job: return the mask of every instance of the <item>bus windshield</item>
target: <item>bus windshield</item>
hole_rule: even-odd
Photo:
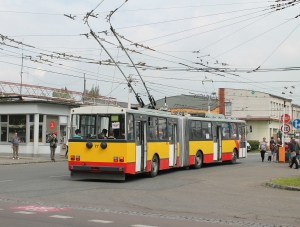
[[[73,114],[72,119],[71,138],[75,136],[76,129],[78,129],[82,132],[80,136],[84,139],[125,139],[125,115],[123,114]]]

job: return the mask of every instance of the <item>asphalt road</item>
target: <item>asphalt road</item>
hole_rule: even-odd
[[[300,170],[290,169],[286,163],[275,163],[261,162],[258,154],[249,154],[247,159],[239,160],[236,165],[222,164],[206,165],[199,170],[173,170],[161,172],[156,178],[151,178],[141,175],[128,177],[125,182],[78,180],[70,180],[66,162],[42,163],[0,166],[0,226],[48,226],[131,226],[135,227],[154,226],[160,227],[179,226],[268,226],[300,226],[299,205],[300,192],[276,189],[263,186],[266,182],[273,178],[299,176]]]

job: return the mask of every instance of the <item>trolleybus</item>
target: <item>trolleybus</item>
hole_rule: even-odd
[[[156,176],[159,171],[173,168],[188,167],[201,168],[203,163],[226,162],[235,163],[238,158],[246,158],[247,154],[246,142],[246,126],[245,121],[226,117],[220,114],[182,115],[176,115],[169,112],[142,108],[133,109],[110,106],[88,106],[71,109],[70,136],[68,144],[68,166],[72,178],[92,179],[125,180],[126,174],[140,174],[145,173],[152,177]],[[81,138],[72,137],[77,129],[81,130]],[[102,134],[107,131],[106,135]]]

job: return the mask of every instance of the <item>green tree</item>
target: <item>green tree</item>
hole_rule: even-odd
[[[56,97],[61,98],[70,99],[71,97],[71,96],[67,88],[65,87],[66,88],[61,88],[60,91],[55,92],[57,91],[55,91],[52,93],[52,97]]]
[[[100,96],[100,90],[99,85],[95,86],[93,85],[91,89],[89,90],[86,89],[85,93],[93,96]]]

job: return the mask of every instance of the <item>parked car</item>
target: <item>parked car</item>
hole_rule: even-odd
[[[247,141],[247,152],[251,151],[251,146]]]

